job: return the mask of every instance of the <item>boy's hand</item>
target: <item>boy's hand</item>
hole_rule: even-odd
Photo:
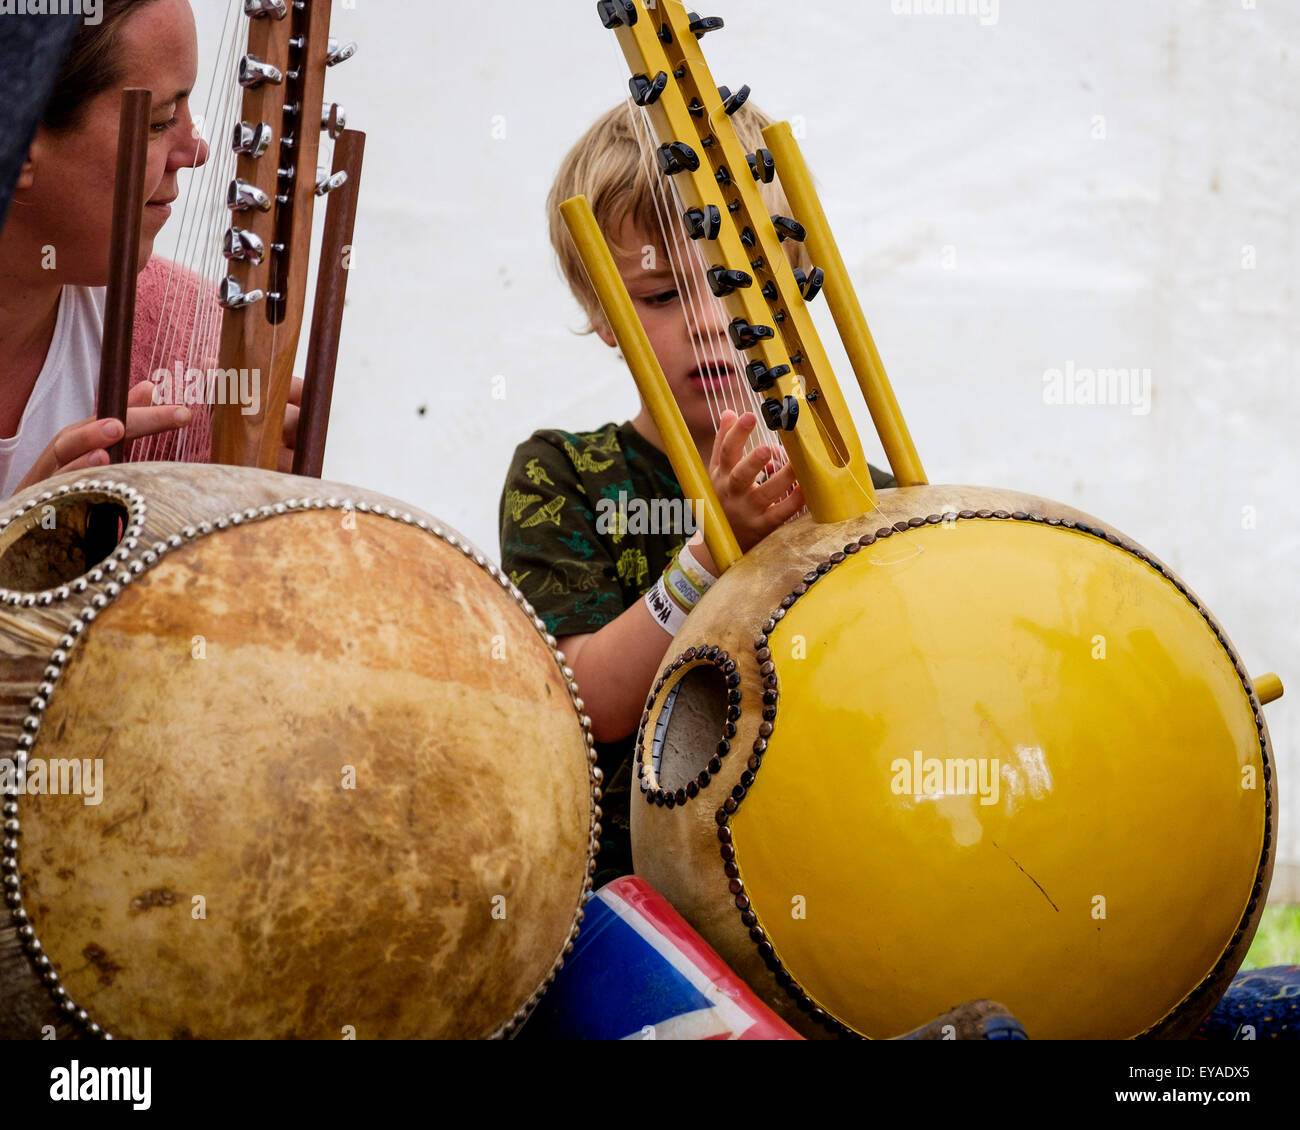
[[[757,424],[757,417],[750,411],[739,417],[730,409],[722,413],[709,467],[710,478],[742,551],[748,551],[769,533],[800,512],[806,504],[790,463],[786,462],[778,468],[774,460],[778,453],[766,445],[761,445],[747,455],[743,454],[746,441]],[[755,483],[759,473],[766,470],[768,478],[761,484]]]
[[[131,388],[128,397],[128,409],[124,437],[122,422],[116,419],[88,419],[62,429],[41,454],[18,488],[22,490],[63,472],[108,466],[110,462],[107,449],[124,438],[128,442],[141,437],[165,432],[189,425],[192,414],[187,407],[171,405],[153,406],[155,385],[148,381],[142,381]]]

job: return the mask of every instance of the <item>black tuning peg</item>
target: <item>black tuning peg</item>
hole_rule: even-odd
[[[790,431],[794,429],[799,413],[798,401],[794,397],[788,396],[782,400],[766,399],[762,405],[762,411],[768,427],[773,431],[780,430]]]
[[[697,171],[700,166],[699,158],[693,149],[684,142],[673,142],[661,146],[657,151],[658,165],[665,176],[672,176],[683,171]]]
[[[752,91],[748,85],[744,85],[738,91],[733,94],[728,86],[719,86],[719,94],[723,101],[722,108],[728,116],[734,115],[748,100]]]
[[[720,209],[715,205],[708,205],[705,209],[691,208],[684,213],[687,235],[693,240],[706,239],[718,239],[722,221]]]
[[[635,75],[629,81],[629,88],[634,102],[639,106],[648,106],[657,101],[667,86],[668,78],[666,72],[660,71],[653,80],[644,74]]]
[[[753,277],[744,271],[730,269],[720,266],[716,266],[709,269],[706,274],[709,285],[715,296],[721,298],[733,293],[737,290],[751,287],[754,281]]]
[[[771,218],[779,239],[783,242],[788,239],[801,243],[805,241],[807,236],[806,229],[796,221],[788,217],[773,215]]]
[[[750,384],[755,392],[761,393],[772,387],[778,379],[788,374],[792,369],[787,365],[778,365],[769,369],[760,361],[752,361],[746,368],[746,373]]]
[[[824,272],[821,268],[813,267],[807,275],[802,269],[795,269],[794,275],[805,302],[811,302],[821,291],[824,284]]]
[[[696,12],[688,12],[689,30],[699,39],[710,32],[721,29],[726,25],[721,17],[700,17]]]
[[[775,161],[770,151],[765,148],[759,148],[755,154],[748,155],[747,159],[754,179],[766,184],[771,183],[775,177]]]
[[[598,14],[605,28],[612,29],[623,26],[631,27],[637,22],[638,14],[634,0],[598,0],[597,7]]]
[[[757,345],[760,341],[773,338],[776,334],[772,327],[759,325],[751,325],[740,317],[730,322],[729,331],[732,342],[738,350],[747,350]]]

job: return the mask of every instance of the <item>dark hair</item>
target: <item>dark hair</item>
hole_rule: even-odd
[[[101,0],[101,21],[93,25],[84,24],[78,29],[56,81],[41,122],[42,127],[53,132],[65,132],[76,128],[82,123],[88,102],[120,83],[123,77],[120,47],[121,29],[127,18],[152,0]]]

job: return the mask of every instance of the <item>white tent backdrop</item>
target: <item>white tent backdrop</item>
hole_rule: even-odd
[[[1183,576],[1226,626],[1253,674],[1276,669],[1292,691],[1267,711],[1283,782],[1282,860],[1274,897],[1296,897],[1300,577],[1295,487],[1300,475],[1296,348],[1300,309],[1300,6],[1275,0],[1093,0],[722,0],[705,13],[729,19],[705,44],[718,82],[752,85],[757,105],[796,124],[930,480],[1031,490],[1101,516],[1151,548]],[[358,56],[329,73],[328,92],[370,136],[325,476],[387,492],[437,514],[497,557],[497,500],[513,447],[540,426],[579,428],[631,417],[637,404],[631,379],[609,349],[574,332],[581,320],[553,265],[542,206],[559,159],[586,126],[626,91],[624,62],[589,1],[335,0],[334,34],[360,43]],[[1149,370],[1150,404],[1047,404],[1045,373],[1073,368]],[[207,74],[226,0],[196,0]],[[880,452],[865,409],[857,413],[873,462]]]

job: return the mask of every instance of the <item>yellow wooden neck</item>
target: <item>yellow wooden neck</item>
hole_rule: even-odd
[[[925,474],[808,172],[787,122],[763,131],[769,150],[751,156],[742,145],[700,47],[701,32],[680,0],[636,0],[615,6],[610,18],[664,157],[686,212],[722,220],[716,230],[699,236],[706,260],[733,273],[734,287],[720,298],[741,333],[732,339],[759,376],[750,382],[768,401],[797,406],[797,420],[781,436],[813,518],[822,523],[841,521],[870,511],[877,504],[861,442],[804,296],[757,184],[770,158],[812,255],[824,274],[824,293],[899,485],[925,484]],[[709,481],[585,199],[576,197],[561,208],[591,280],[684,487]],[[709,547],[720,567],[730,552]],[[762,382],[764,370],[781,375]],[[758,328],[748,340],[743,327]],[[714,524],[726,524],[720,510]]]

